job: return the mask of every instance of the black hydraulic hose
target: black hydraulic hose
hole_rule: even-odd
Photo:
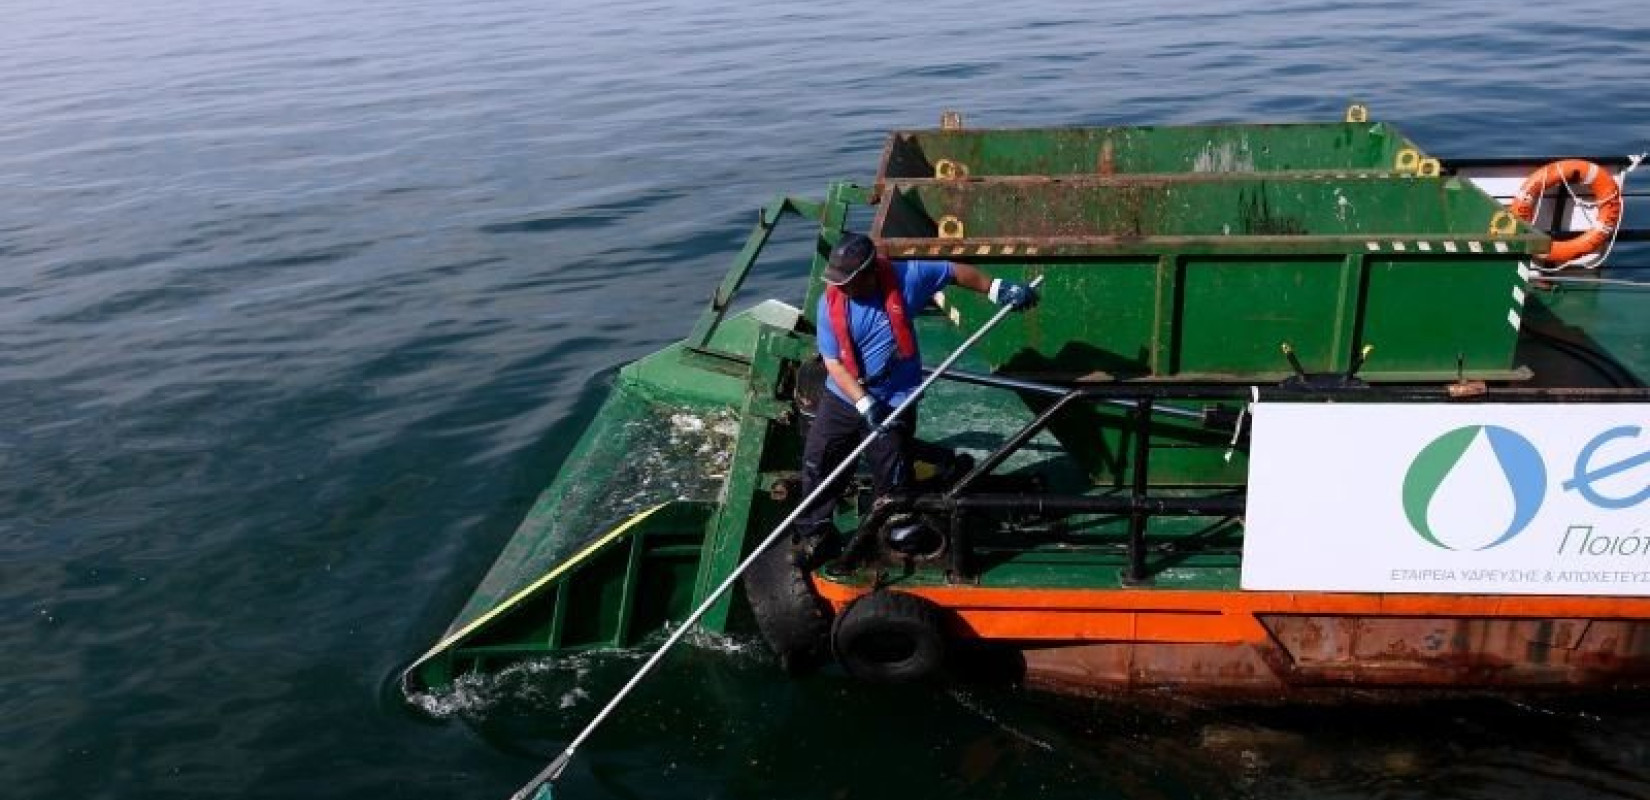
[[[1629,369],[1623,366],[1612,357],[1592,346],[1563,337],[1535,326],[1525,326],[1524,331],[1557,350],[1572,356],[1600,375],[1615,388],[1630,388],[1641,384]]]

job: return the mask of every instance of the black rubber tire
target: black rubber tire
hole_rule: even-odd
[[[832,628],[832,645],[836,658],[851,676],[871,682],[900,683],[920,681],[936,676],[946,664],[947,646],[940,607],[916,595],[892,591],[876,591],[858,598],[845,609]]]
[[[815,593],[807,575],[795,562],[794,551],[789,542],[783,539],[766,550],[748,569],[742,580],[746,596],[762,636],[779,659],[782,669],[791,674],[799,674],[818,667],[829,659],[829,642],[832,620],[831,607]]]

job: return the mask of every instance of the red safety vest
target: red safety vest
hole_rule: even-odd
[[[904,359],[914,357],[917,351],[914,334],[904,303],[900,282],[890,260],[880,257],[876,266],[878,283],[883,292],[883,308],[889,319],[895,339],[898,357]],[[862,378],[855,347],[849,330],[848,296],[835,285],[826,288],[827,310],[830,324],[839,344],[841,362],[856,382]]]

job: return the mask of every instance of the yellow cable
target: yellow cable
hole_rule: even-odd
[[[668,505],[668,502],[659,504],[636,514],[572,556],[562,561],[546,574],[462,628],[439,642],[407,668],[404,673],[410,673],[436,655],[454,645],[482,626],[558,577],[619,537],[633,527]]]

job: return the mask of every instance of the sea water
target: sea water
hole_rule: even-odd
[[[6,798],[502,798],[537,771],[641,662],[636,650],[539,665],[417,704],[401,696],[394,676],[446,626],[604,396],[615,367],[685,335],[764,203],[781,192],[819,197],[830,179],[870,180],[887,130],[935,125],[946,108],[979,126],[1337,120],[1357,100],[1438,156],[1625,153],[1650,149],[1650,26],[1639,4],[1188,2],[831,3],[211,0],[11,0],[0,18],[0,766]],[[1213,709],[1164,696],[1080,704],[1001,687],[865,687],[830,673],[790,680],[747,638],[700,637],[671,658],[579,753],[559,786],[558,798],[1628,797],[1650,795],[1650,712],[1641,701],[1432,701],[1388,709]],[[801,300],[808,231],[782,229],[744,296]]]

